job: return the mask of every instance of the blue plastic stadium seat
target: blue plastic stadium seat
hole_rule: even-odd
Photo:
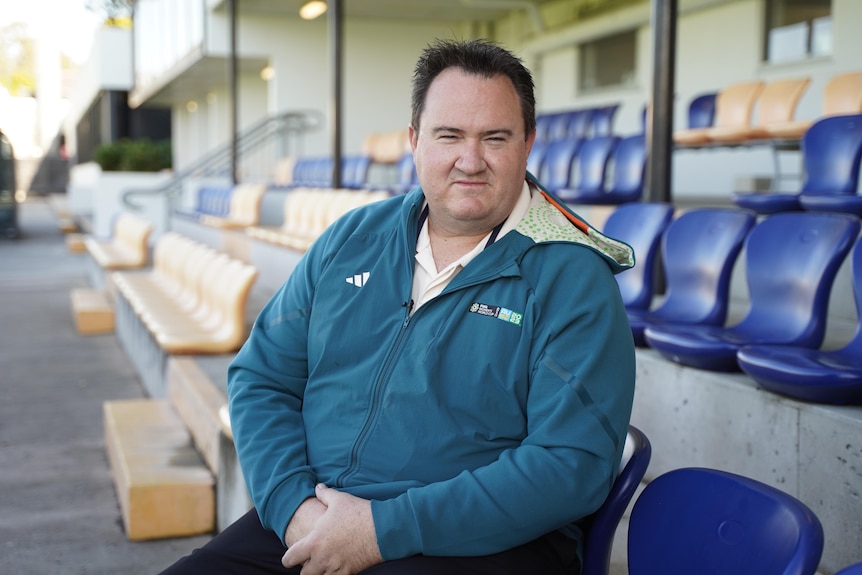
[[[768,214],[800,210],[842,212],[862,215],[862,197],[856,194],[859,178],[860,159],[862,155],[862,115],[826,117],[814,123],[804,134],[801,143],[805,180],[799,193],[733,193],[733,201],[736,205],[753,210],[761,214]]]
[[[734,265],[747,235],[756,221],[753,212],[738,209],[702,208],[686,212],[671,221],[666,230],[661,245],[662,263],[666,286],[665,296],[658,308],[647,310],[627,309],[636,346],[646,346],[644,331],[648,325],[674,324],[725,325],[729,304],[730,280]]]
[[[541,175],[544,164],[546,152],[550,144],[548,141],[535,139],[527,161],[527,171],[529,172],[538,178]]]
[[[569,117],[568,130],[569,136],[580,139],[584,139],[589,137],[594,113],[594,109],[581,109],[573,112]]]
[[[419,185],[412,152],[406,152],[401,156],[396,165],[396,182],[387,188],[390,194],[399,195],[404,194],[414,187]]]
[[[590,133],[592,137],[606,136],[610,136],[614,134],[614,130],[613,126],[616,112],[619,108],[619,104],[613,104],[605,106],[593,108],[590,120]]]
[[[190,209],[176,208],[172,214],[193,220],[197,220],[202,215],[227,216],[230,206],[230,199],[233,188],[232,186],[204,186],[199,189],[197,193],[196,202],[194,207]]]
[[[547,147],[544,154],[544,160],[542,165],[540,181],[546,189],[554,193],[561,189],[569,186],[570,179],[575,158],[579,155],[582,141],[573,137],[552,142]]]
[[[589,205],[616,205],[632,202],[640,201],[643,193],[647,154],[646,143],[643,134],[638,134],[619,139],[613,149],[608,169],[611,173],[609,183],[605,182],[605,189],[599,189],[596,184],[590,188],[584,187],[564,190],[558,193],[566,196],[568,202],[576,204]],[[609,179],[606,173],[605,180]]]
[[[823,184],[819,187],[803,191],[800,195],[800,204],[804,210],[851,213],[862,217],[862,197],[857,194],[859,180],[860,164],[862,160],[862,114],[829,118],[828,121],[833,128],[829,133],[819,133],[819,139],[810,143],[820,151],[806,168],[825,172]],[[839,164],[834,157],[827,157],[822,150],[829,147],[833,149],[833,154],[842,160]]]
[[[746,270],[749,298],[749,308],[744,318],[734,326],[662,325],[647,326],[644,332],[647,343],[667,359],[684,365],[715,371],[739,371],[736,353],[745,344],[777,344],[816,348],[821,345],[825,332],[829,293],[837,271],[859,233],[859,219],[849,215],[806,212],[789,212],[768,217],[755,226],[746,239]]]
[[[777,489],[746,477],[713,469],[683,468],[670,471],[649,482],[637,499],[630,515],[628,537],[628,571],[630,575],[690,575],[696,573],[723,575],[814,575],[823,552],[824,538],[822,526],[816,515],[801,501]]]
[[[712,127],[714,122],[717,93],[705,93],[693,98],[689,105],[688,114],[688,128],[703,128]]]
[[[545,113],[536,115],[536,142],[544,142],[548,140],[549,128],[552,118],[552,114]]]
[[[551,115],[547,128],[546,138],[548,142],[554,142],[569,138],[569,125],[573,111],[562,111]]]
[[[635,267],[615,275],[626,309],[649,309],[654,293],[654,270],[656,266],[655,260],[662,235],[673,216],[673,206],[665,203],[629,203],[618,207],[610,214],[603,228],[604,233],[629,244],[635,251]]]
[[[626,442],[626,446],[618,475],[605,501],[598,510],[581,523],[586,535],[584,551],[584,561],[580,575],[608,575],[610,568],[610,562],[614,539],[617,529],[624,514],[647,470],[651,456],[651,445],[645,434],[634,426],[629,426]]]
[[[604,195],[607,170],[608,165],[615,148],[619,142],[619,138],[614,136],[601,136],[587,139],[582,142],[577,152],[576,164],[576,182],[571,187],[569,181],[553,190],[558,197],[564,201],[572,203],[587,203],[580,201],[585,198],[596,198]]]
[[[367,179],[368,172],[371,162],[371,156],[366,154],[345,156],[342,159],[341,187],[351,189],[360,189],[364,187]]]
[[[743,346],[739,351],[737,357],[741,369],[765,389],[810,402],[838,404],[862,404],[862,319],[858,319],[862,311],[862,239],[856,241],[853,253],[852,270],[858,324],[854,338],[841,349],[827,351],[790,346],[762,345]]]
[[[862,561],[845,567],[834,574],[836,575],[862,575]]]

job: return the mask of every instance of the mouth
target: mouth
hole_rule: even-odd
[[[456,186],[458,186],[473,189],[484,187],[490,185],[485,181],[461,180],[457,180],[452,183]]]

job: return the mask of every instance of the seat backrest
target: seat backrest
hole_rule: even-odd
[[[862,236],[856,240],[851,256],[852,257],[851,266],[852,284],[857,317],[857,325],[855,334],[851,341],[843,348],[848,351],[857,350],[862,355]]]
[[[794,119],[796,109],[800,99],[810,84],[810,77],[800,77],[791,79],[777,80],[767,84],[758,100],[758,116],[757,125],[763,126],[771,124],[788,122]]]
[[[733,84],[726,87],[719,92],[716,100],[715,127],[742,127],[751,125],[751,119],[754,106],[763,89],[765,83],[761,81],[748,82]]]
[[[543,164],[541,169],[542,175],[541,181],[546,188],[552,192],[569,187],[573,164],[579,153],[582,141],[570,137],[550,143],[545,151]]]
[[[814,575],[822,554],[824,539],[821,523],[813,512],[799,500],[777,489],[752,479],[718,470],[698,468],[683,468],[669,471],[650,482],[639,495],[631,512],[628,535],[628,566],[630,575],[689,575],[693,573],[706,573],[718,575]]]
[[[546,137],[547,141],[554,142],[568,138],[569,130],[569,123],[572,112],[570,111],[561,111],[552,114],[548,122]]]
[[[400,158],[396,166],[396,187],[400,191],[406,191],[418,184],[418,179],[415,166],[414,159],[412,152],[406,152]]]
[[[651,304],[654,291],[654,272],[658,248],[662,234],[673,216],[673,206],[665,203],[646,203],[634,202],[618,206],[608,217],[603,228],[605,234],[628,244],[634,249],[636,263],[634,267],[617,274],[616,278],[624,304],[631,309],[647,309]]]
[[[527,170],[537,178],[541,176],[541,172],[544,165],[545,157],[548,148],[550,144],[547,140],[539,140],[537,138],[534,142],[527,160]]]
[[[584,140],[578,151],[576,163],[576,174],[577,180],[575,186],[578,190],[586,195],[600,194],[605,192],[606,177],[608,165],[619,140],[617,136],[598,136]]]
[[[706,93],[695,97],[691,100],[688,110],[688,128],[692,129],[713,127],[715,117],[715,110],[717,97],[717,93]]]
[[[730,281],[735,262],[742,248],[744,240],[756,221],[755,214],[746,210],[715,208],[702,208],[688,211],[680,215],[669,224],[662,240],[662,260],[666,284],[666,297],[655,313],[664,320],[711,325],[722,325],[726,320],[729,303]]]
[[[358,189],[364,187],[367,179],[368,171],[371,161],[371,156],[366,154],[344,156],[342,159],[342,171],[341,178],[342,187],[354,189]]]
[[[633,201],[640,199],[644,185],[647,155],[646,139],[642,133],[622,138],[618,141],[612,156],[612,178],[607,190],[611,193],[625,195]]]
[[[829,295],[836,274],[857,236],[860,228],[859,218],[849,215],[811,212],[784,212],[767,217],[753,228],[746,241],[746,272],[749,296],[749,311],[735,328],[748,334],[749,343],[769,342],[808,347],[819,347],[824,337]]]
[[[573,112],[569,117],[568,132],[569,136],[576,138],[583,139],[589,137],[590,129],[593,119],[594,113],[594,109],[581,109]]]
[[[608,575],[614,538],[621,519],[645,474],[651,458],[651,445],[645,433],[630,424],[626,439],[626,445],[618,474],[606,499],[599,509],[580,524],[585,532],[584,558],[581,575]]]
[[[613,128],[616,111],[619,109],[619,104],[613,104],[593,109],[590,121],[590,133],[592,137],[607,136],[613,135]]]
[[[801,142],[805,176],[801,191],[806,194],[856,194],[862,153],[862,114],[827,117],[816,121],[805,133]]]
[[[552,114],[546,113],[540,113],[536,115],[536,141],[538,142],[547,141],[549,132],[549,128],[552,118]]]
[[[862,71],[834,75],[829,81],[824,89],[823,100],[823,106],[824,116],[862,113]]]

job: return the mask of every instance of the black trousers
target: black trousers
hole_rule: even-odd
[[[419,555],[382,563],[363,571],[364,575],[576,575],[580,573],[576,542],[558,533],[553,533],[513,549],[491,555],[474,557],[433,557]],[[262,527],[256,510],[254,508],[203,546],[165,570],[161,575],[299,575],[300,567],[285,569],[280,562],[285,549],[279,538],[272,532]]]

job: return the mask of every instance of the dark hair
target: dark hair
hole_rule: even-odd
[[[487,40],[456,41],[438,39],[423,50],[414,70],[412,96],[412,115],[411,122],[414,129],[419,131],[419,120],[424,107],[430,85],[439,74],[448,68],[455,67],[462,69],[465,73],[490,78],[499,75],[504,75],[510,79],[520,100],[525,129],[525,137],[535,129],[535,107],[534,84],[530,71],[526,68],[521,60],[509,51]]]

